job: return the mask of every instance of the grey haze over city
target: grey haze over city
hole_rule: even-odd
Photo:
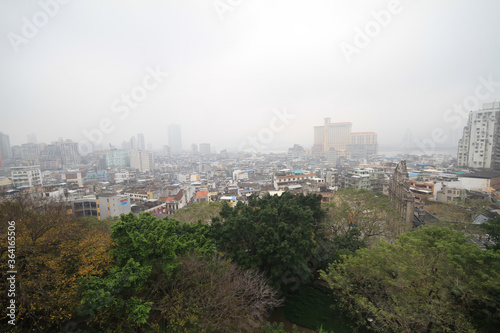
[[[8,134],[12,145],[27,143],[27,135],[36,134],[37,141],[49,143],[60,137],[78,142],[95,141],[105,147],[110,143],[117,147],[139,133],[157,150],[168,143],[167,126],[172,123],[181,125],[183,148],[189,151],[191,144],[210,143],[213,149],[237,150],[249,143],[250,138],[266,138],[259,143],[261,151],[284,151],[295,144],[310,148],[313,144],[313,126],[321,125],[327,116],[333,122],[353,122],[353,132],[373,131],[377,133],[381,153],[407,148],[417,152],[448,151],[454,153],[469,110],[477,110],[483,102],[500,101],[499,0],[459,1],[369,1],[295,0],[69,1],[57,0],[23,1],[7,0],[0,3],[0,97],[2,104],[0,115],[0,132]]]

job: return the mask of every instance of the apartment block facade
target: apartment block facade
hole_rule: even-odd
[[[464,127],[462,139],[459,139],[457,157],[457,166],[478,169],[483,169],[500,170],[500,102],[483,103],[481,110],[469,112],[468,124]]]
[[[42,180],[41,172],[39,164],[34,166],[12,167],[11,170],[11,174],[13,186],[17,188],[26,187],[33,187],[42,186],[43,183]]]

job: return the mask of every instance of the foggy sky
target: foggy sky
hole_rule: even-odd
[[[484,102],[500,100],[500,25],[498,0],[460,1],[415,1],[257,0],[69,1],[55,0],[27,1],[7,0],[0,2],[0,132],[8,134],[12,145],[26,143],[28,134],[35,133],[39,142],[49,143],[61,137],[78,141],[87,140],[83,132],[95,130],[103,120],[108,133],[103,133],[103,143],[111,143],[117,146],[137,133],[144,133],[146,141],[158,149],[167,143],[167,124],[181,124],[184,149],[189,149],[192,143],[209,143],[218,150],[240,148],[252,137],[266,138],[261,144],[267,150],[283,150],[297,143],[309,149],[313,142],[313,126],[322,124],[326,116],[334,122],[352,121],[354,131],[376,131],[381,147],[422,144],[432,142],[437,148],[455,146],[467,119],[453,107],[479,92]],[[356,46],[355,37],[371,26],[368,46],[359,47],[347,60],[344,45]],[[134,91],[148,94],[133,107],[125,105],[121,97]],[[158,70],[169,75],[156,81],[147,75]],[[293,115],[284,121],[275,119],[277,110]],[[26,21],[39,24],[35,32],[26,28]],[[491,77],[490,92],[480,79]],[[44,6],[52,13],[44,23]],[[387,19],[376,24],[376,16]],[[146,82],[150,89],[139,88]]]

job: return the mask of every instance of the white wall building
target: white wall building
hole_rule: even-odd
[[[121,168],[125,168],[130,166],[130,155],[128,150],[110,149],[106,151],[106,153],[105,158],[107,167],[115,168],[119,169]]]
[[[43,185],[40,167],[41,166],[37,165],[33,166],[13,167],[11,169],[11,174],[12,180],[14,187],[18,188],[23,187],[34,187]]]
[[[500,147],[498,135],[500,112],[500,102],[484,103],[481,110],[470,112],[468,122],[463,131],[463,137],[459,140],[458,147],[457,162],[458,166],[470,168],[483,168],[487,169],[491,168],[496,169],[500,168]]]
[[[153,153],[148,151],[136,150],[131,150],[130,155],[130,164],[131,168],[133,168],[137,169],[141,172],[148,172],[153,170],[154,164],[154,160]]]

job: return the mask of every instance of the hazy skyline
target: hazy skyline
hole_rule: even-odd
[[[299,144],[309,149],[313,142],[313,126],[322,125],[326,116],[334,122],[353,122],[353,131],[377,131],[380,146],[400,146],[409,136],[414,144],[433,143],[436,147],[456,145],[466,121],[466,113],[458,105],[500,100],[500,43],[496,35],[500,30],[499,1],[339,1],[247,0],[119,1],[42,0],[38,2],[1,1],[0,6],[0,70],[0,92],[1,96],[0,131],[10,136],[11,145],[26,143],[28,135],[35,134],[38,142],[52,142],[61,137],[79,142],[88,139],[85,134],[102,127],[102,142],[117,145],[140,132],[156,149],[168,143],[167,125],[181,125],[183,149],[190,150],[191,144],[209,143],[218,150],[242,147],[249,142],[249,137],[261,137],[260,146],[280,150]]]

